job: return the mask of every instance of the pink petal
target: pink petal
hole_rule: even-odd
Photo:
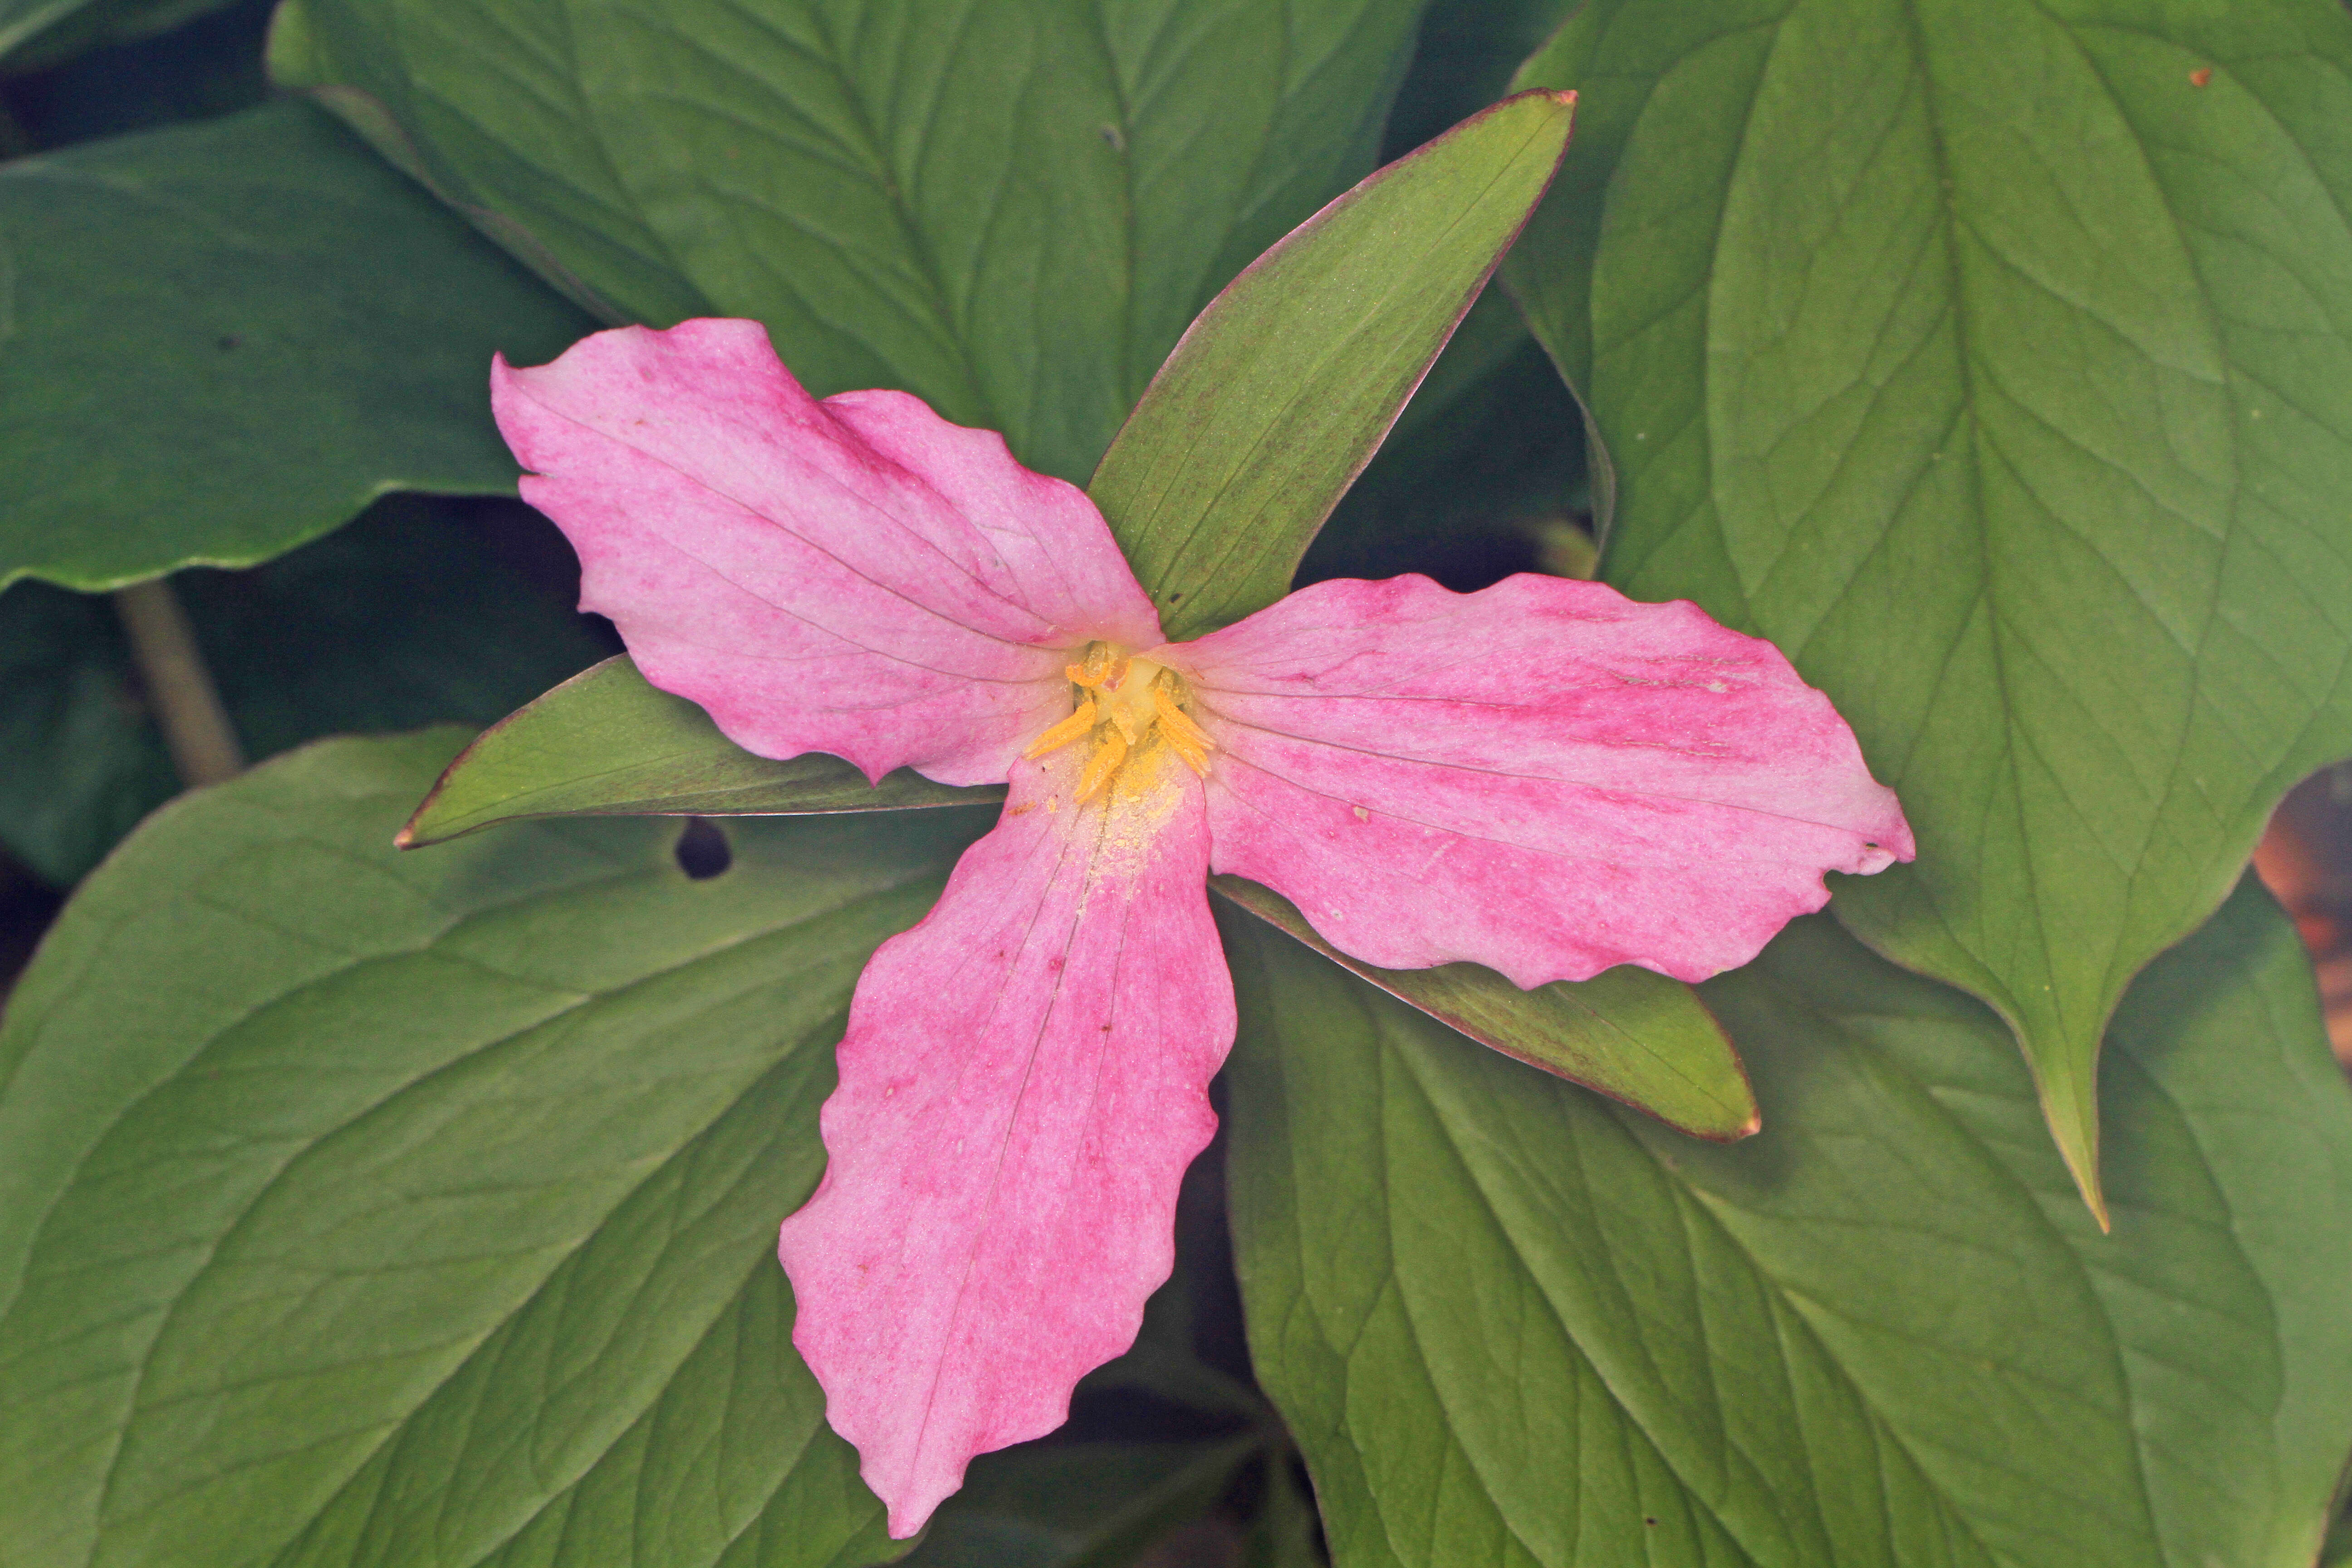
[[[866,391],[814,402],[777,359],[759,322],[701,319],[662,331],[630,327],[595,334],[537,369],[493,365],[492,401],[503,434],[528,469],[521,493],[565,531],[583,562],[582,607],[609,615],[649,681],[701,704],[732,741],[767,757],[823,751],[846,757],[874,777],[908,763],[949,784],[998,781],[1029,739],[1068,710],[1060,672],[1070,648],[1097,637],[1138,647],[1159,641],[1157,618],[1092,503],[1074,487],[1020,467],[997,434],[953,426],[906,395]]]
[[[1101,800],[1081,808],[1070,799],[1083,746],[1013,768],[1010,801],[999,826],[962,857],[940,902],[923,922],[879,948],[860,980],[839,1057],[841,1081],[821,1118],[831,1164],[814,1198],[783,1225],[780,1253],[798,1297],[797,1345],[826,1391],[831,1425],[861,1450],[864,1479],[888,1505],[892,1536],[910,1536],[960,1484],[971,1456],[1047,1433],[1064,1421],[1075,1381],[1133,1342],[1146,1297],[1169,1276],[1177,1184],[1215,1126],[1205,1092],[1234,1035],[1234,994],[1204,893],[1206,839],[1200,782],[1160,746],[1146,751]]]
[[[1747,962],[1788,920],[1825,904],[1824,870],[1869,874],[1913,855],[1911,836],[1894,795],[1873,781],[1846,723],[1769,644],[1724,629],[1690,604],[1637,605],[1600,584],[1524,575],[1464,596],[1423,577],[1322,583],[1198,641],[1153,653],[1195,680],[1204,725],[1220,746],[1207,786],[1213,865],[1283,892],[1332,944],[1375,965],[1403,969],[1470,959],[1529,987],[1630,962],[1691,982]]]

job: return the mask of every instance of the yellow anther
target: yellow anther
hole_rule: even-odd
[[[1097,723],[1097,707],[1090,696],[1070,714],[1041,734],[1023,753],[1025,758],[1034,759],[1048,754],[1087,735]]]
[[[1164,734],[1166,742],[1199,776],[1206,777],[1209,770],[1209,758],[1206,751],[1187,738],[1171,731]]]
[[[1125,661],[1116,659],[1108,644],[1097,642],[1089,645],[1082,662],[1066,666],[1066,677],[1074,684],[1090,690],[1117,682],[1111,679]]]
[[[1066,678],[1078,689],[1076,710],[1038,736],[1023,753],[1034,761],[1085,738],[1091,741],[1091,750],[1081,765],[1074,798],[1079,804],[1101,795],[1118,777],[1127,763],[1146,752],[1158,736],[1197,773],[1206,776],[1214,741],[1181,707],[1182,678],[1153,661],[1121,655],[1105,642],[1089,644],[1081,661],[1066,666]]]
[[[1181,708],[1172,691],[1162,684],[1154,688],[1152,694],[1156,716],[1162,730],[1172,737],[1179,737],[1202,752],[1214,749],[1213,740]]]
[[[1096,751],[1082,769],[1076,794],[1076,800],[1082,804],[1091,800],[1104,789],[1117,774],[1126,760],[1129,750],[1129,742],[1114,728],[1102,736]]]

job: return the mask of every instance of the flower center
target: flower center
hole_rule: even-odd
[[[1090,643],[1080,662],[1067,666],[1065,672],[1075,689],[1073,713],[1041,734],[1023,754],[1034,760],[1085,738],[1093,748],[1082,768],[1075,798],[1081,803],[1093,799],[1111,784],[1129,759],[1158,744],[1166,744],[1197,773],[1205,776],[1213,741],[1186,710],[1187,687],[1176,671],[1149,659],[1120,655],[1108,643]]]

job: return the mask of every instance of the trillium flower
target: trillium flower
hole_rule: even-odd
[[[583,563],[582,605],[611,617],[647,681],[698,703],[736,744],[772,759],[829,752],[876,779],[904,765],[944,784],[1009,784],[1000,822],[965,852],[929,917],[877,950],[857,984],[822,1128],[831,1163],[814,1197],[782,1224],[780,1252],[799,1304],[794,1339],[901,1538],[960,1485],[970,1458],[1058,1426],[1076,1381],[1132,1343],[1147,1296],[1169,1276],[1178,1182],[1214,1129],[1207,1089],[1235,1034],[1234,993],[1205,895],[1210,872],[1236,873],[1281,892],[1336,948],[1386,969],[1474,961],[1528,988],[1631,963],[1692,982],[1748,961],[1785,922],[1826,902],[1823,872],[1874,873],[1913,850],[1895,797],[1872,779],[1847,725],[1769,644],[1723,628],[1689,604],[1639,605],[1596,583],[1524,575],[1463,595],[1422,577],[1320,583],[1199,639],[1171,645],[1102,517],[1080,489],[1020,467],[999,435],[950,424],[911,395],[878,390],[811,398],[750,321],[603,331],[544,367],[493,371],[498,421],[527,469],[521,493],[565,531]]]

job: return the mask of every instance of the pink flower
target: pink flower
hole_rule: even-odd
[[[795,1338],[900,1538],[917,1531],[978,1453],[1043,1435],[1064,1421],[1075,1381],[1131,1343],[1146,1297],[1168,1276],[1178,1180],[1214,1127],[1206,1090],[1235,1033],[1234,997],[1203,887],[1210,871],[1247,876],[1286,895],[1332,944],[1396,969],[1472,960],[1527,988],[1633,963],[1691,982],[1746,962],[1789,920],[1825,903],[1824,870],[1870,874],[1913,851],[1895,797],[1872,780],[1848,727],[1769,644],[1726,630],[1689,604],[1636,605],[1600,584],[1523,575],[1464,596],[1421,577],[1321,583],[1197,641],[1171,645],[1097,510],[1079,489],[1019,467],[998,435],[949,425],[913,396],[880,390],[812,400],[779,362],[757,322],[709,320],[597,333],[545,367],[493,371],[497,418],[527,468],[522,494],[563,528],[583,562],[583,605],[612,617],[647,680],[699,703],[735,742],[770,758],[831,752],[876,778],[906,764],[943,784],[1010,783],[998,826],[965,853],[930,915],[877,951],[858,984],[823,1127],[831,1166],[814,1197],[782,1225],[781,1255],[800,1304]]]

